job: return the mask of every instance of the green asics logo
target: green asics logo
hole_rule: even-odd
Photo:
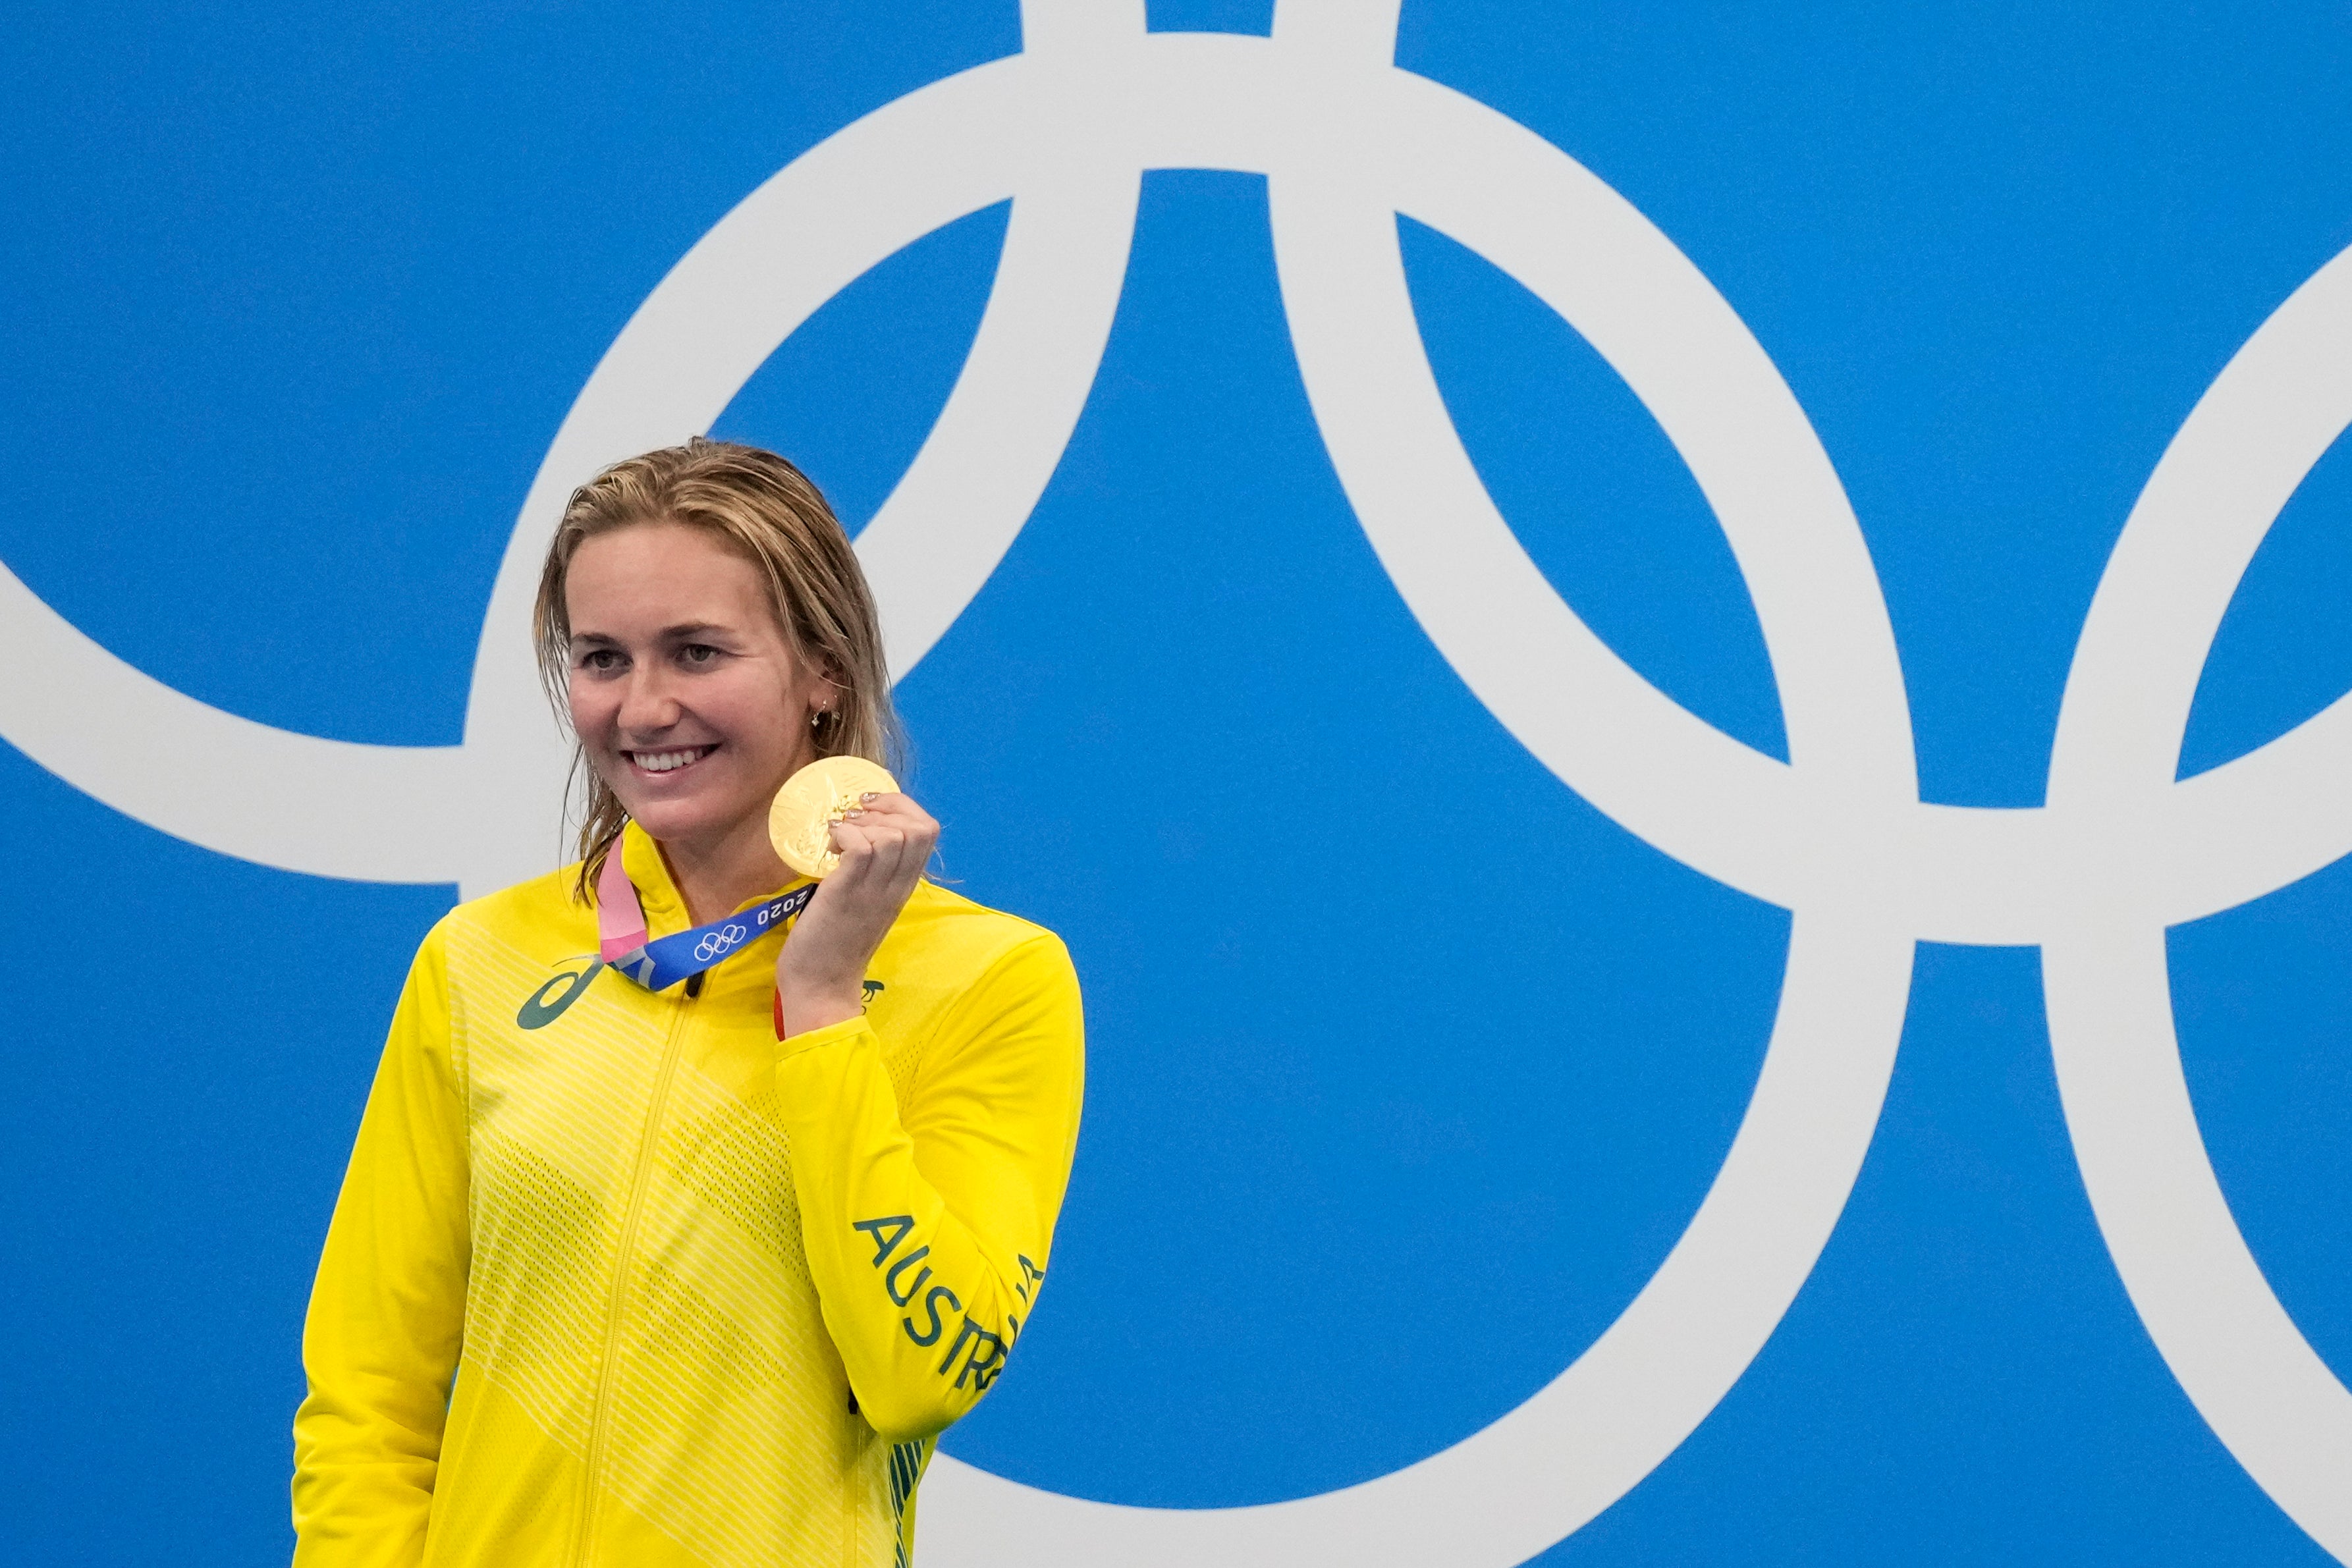
[[[526,1030],[536,1030],[554,1021],[582,995],[604,966],[600,959],[590,963],[586,969],[576,973],[559,973],[545,983],[523,1001],[516,1016],[517,1026]]]

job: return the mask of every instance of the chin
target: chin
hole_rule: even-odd
[[[646,833],[660,841],[695,839],[730,829],[740,820],[743,812],[717,803],[688,800],[646,802],[642,810],[631,809],[630,815]]]

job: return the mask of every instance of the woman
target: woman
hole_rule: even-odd
[[[1067,955],[1054,935],[923,881],[938,825],[903,794],[876,794],[832,830],[840,866],[805,895],[768,841],[768,807],[782,782],[821,756],[884,758],[895,731],[876,614],[848,540],[814,486],[773,454],[700,439],[616,465],[573,495],[546,560],[536,618],[542,669],[567,708],[590,781],[580,864],[453,910],[425,940],[400,1002],[323,1252],[304,1337],[309,1391],[295,1421],[298,1564],[905,1565],[912,1548],[914,1489],[934,1442],[998,1377],[1040,1284],[1076,1139],[1082,1081],[1080,998]],[[682,980],[620,951],[717,922]],[[732,948],[720,938],[804,897],[805,908]]]

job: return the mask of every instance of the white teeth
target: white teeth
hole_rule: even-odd
[[[688,749],[656,752],[642,752],[631,754],[637,766],[648,771],[664,772],[675,769],[698,759],[714,747],[706,747]]]

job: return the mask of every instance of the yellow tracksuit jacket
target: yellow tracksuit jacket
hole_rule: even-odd
[[[773,932],[688,986],[654,995],[598,965],[595,911],[573,900],[570,870],[455,908],[425,940],[401,999],[322,1254],[303,1340],[310,1391],[295,1419],[294,1513],[301,1568],[903,1566],[911,1553],[914,1490],[938,1433],[970,1408],[999,1375],[1040,1285],[1075,1145],[1083,1076],[1080,998],[1067,954],[1053,934],[926,883],[919,887],[870,966],[866,1016],[777,1042],[772,1022]],[[656,847],[632,824],[619,851],[656,937],[688,923]]]

